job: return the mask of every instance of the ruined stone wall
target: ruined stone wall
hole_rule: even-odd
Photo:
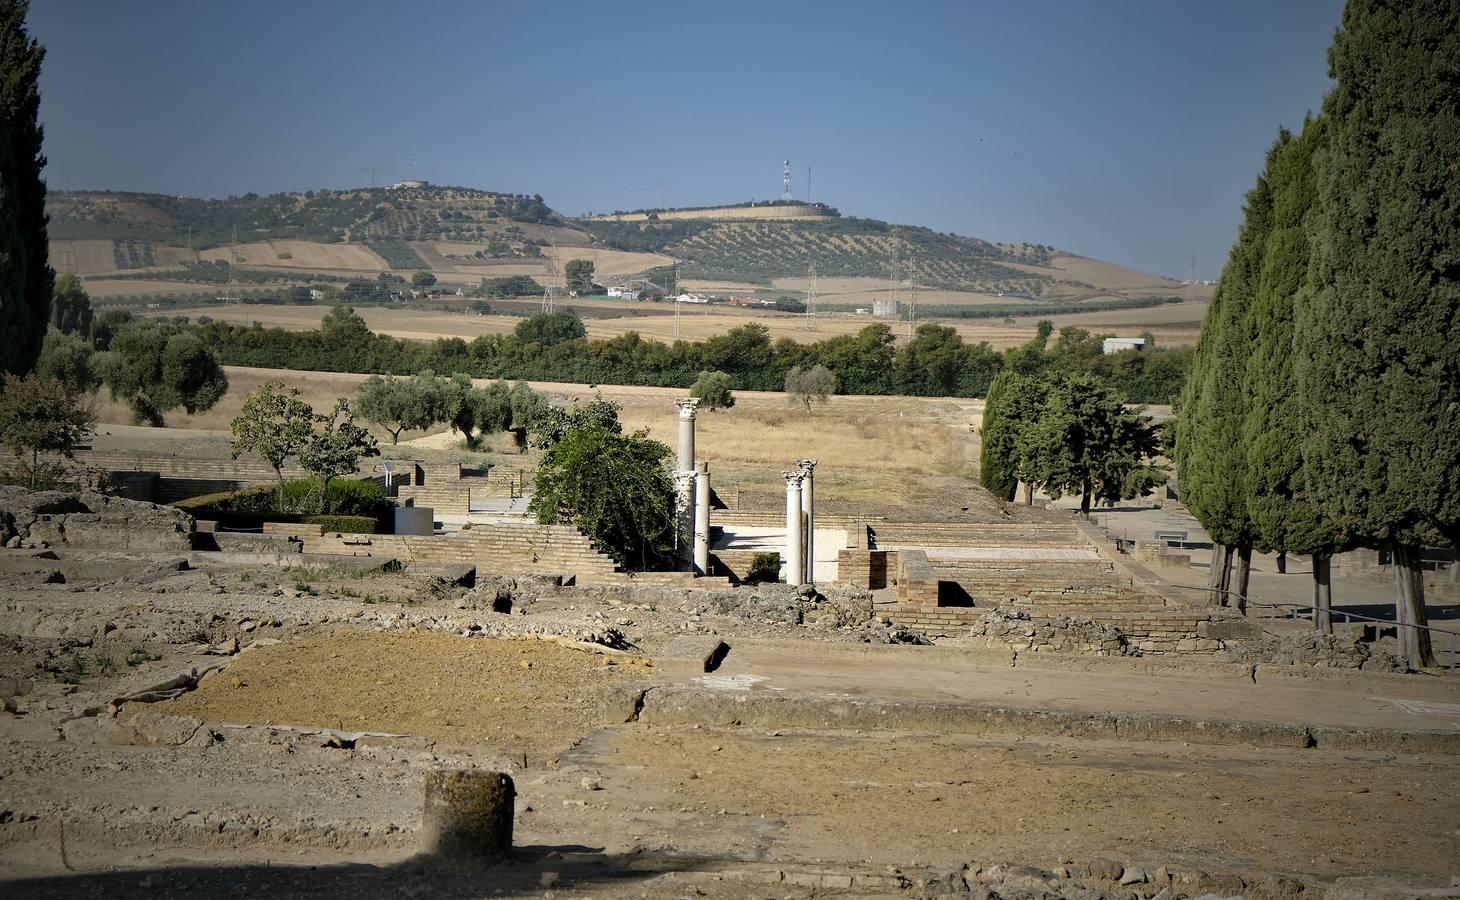
[[[1066,548],[1080,545],[1081,541],[1077,530],[1069,524],[1009,523],[910,523],[872,522],[868,526],[872,548],[921,547],[1033,548]]]
[[[476,525],[470,529],[443,535],[422,536],[329,534],[304,537],[304,552],[309,553],[373,556],[434,563],[459,563],[475,565],[481,572],[574,575],[581,581],[610,578],[619,573],[613,559],[595,550],[587,536],[573,526],[524,524],[520,525]]]
[[[33,492],[17,487],[0,486],[0,542],[13,547],[41,547],[66,545],[103,550],[190,550],[195,523],[192,517],[174,508],[95,493]]]

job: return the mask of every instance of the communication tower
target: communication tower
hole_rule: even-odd
[[[544,263],[544,290],[541,303],[541,312],[545,314],[554,312],[554,296],[555,284],[558,274],[558,266],[556,258],[556,240],[550,237],[550,251]]]
[[[793,200],[791,186],[791,173],[789,160],[783,161],[783,191],[781,197],[782,201],[788,201]]]
[[[810,265],[809,270],[810,282],[805,303],[805,322],[807,330],[816,330],[816,320],[815,322],[817,295],[817,269],[814,260]]]
[[[918,282],[916,270],[913,264],[909,261],[909,274],[911,281],[909,297],[908,336],[911,342],[915,332],[916,309],[918,296]]]

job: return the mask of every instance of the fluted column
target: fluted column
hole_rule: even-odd
[[[676,524],[675,550],[682,567],[688,570],[693,560],[695,481],[695,473],[691,471],[674,471],[672,475],[675,492],[675,518]]]
[[[785,582],[793,586],[800,586],[804,581],[804,571],[802,519],[803,515],[801,493],[803,473],[799,471],[783,472],[787,487],[786,513]]]
[[[814,470],[817,463],[817,459],[802,459],[797,462],[798,469],[803,475],[801,490],[801,505],[803,517],[804,537],[804,580],[808,583],[815,583],[814,562],[814,529],[815,525],[814,508]]]
[[[695,471],[695,420],[700,400],[693,398],[683,398],[676,401],[679,413],[678,450],[676,470],[681,471]]]
[[[708,463],[699,463],[695,473],[694,505],[695,509],[693,551],[695,571],[701,576],[709,574],[708,570],[710,543],[710,476]]]
[[[699,400],[692,398],[683,398],[676,401],[679,419],[677,460],[673,476],[675,487],[676,519],[676,549],[678,558],[684,568],[692,568],[694,560],[695,484],[695,421]]]

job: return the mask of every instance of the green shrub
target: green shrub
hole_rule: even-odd
[[[379,530],[380,520],[371,516],[337,515],[315,515],[304,517],[302,521],[307,524],[313,524],[322,525],[326,533],[372,534]]]
[[[747,584],[773,583],[778,581],[781,565],[781,558],[779,552],[763,552],[754,554],[749,569],[742,581]]]

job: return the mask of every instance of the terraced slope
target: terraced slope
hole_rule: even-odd
[[[954,290],[1026,292],[1036,296],[1057,280],[1036,270],[1049,259],[1049,249],[1038,245],[999,246],[979,239],[935,232],[929,229],[854,218],[829,218],[814,220],[678,220],[663,222],[590,221],[583,224],[600,242],[617,249],[659,252],[683,260],[683,277],[766,282],[773,278],[806,276],[813,263],[819,276],[915,279],[922,285]],[[1023,271],[1006,263],[1024,263]]]

